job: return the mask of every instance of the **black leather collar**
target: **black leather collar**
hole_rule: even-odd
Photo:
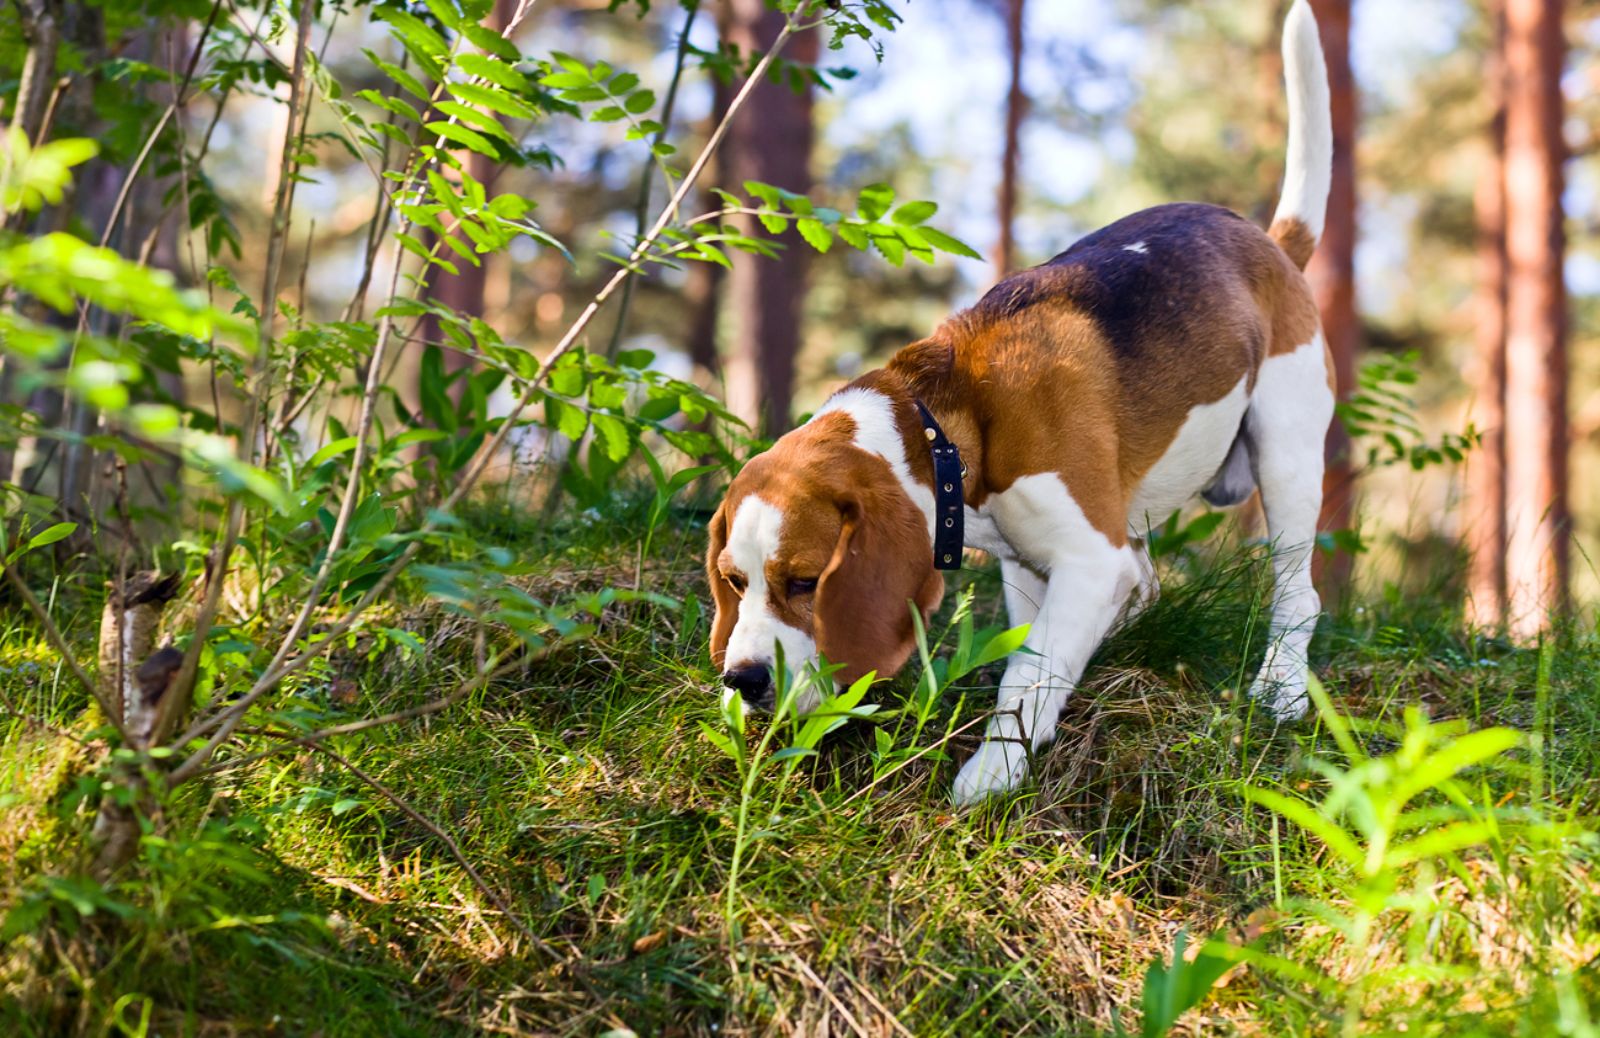
[[[914,400],[928,441],[934,472],[935,520],[933,542],[934,564],[938,570],[956,570],[961,566],[964,538],[964,493],[963,480],[967,471],[955,444],[948,439],[930,411],[920,400]]]

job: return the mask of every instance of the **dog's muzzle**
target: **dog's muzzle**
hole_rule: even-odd
[[[750,706],[765,709],[771,709],[773,687],[771,670],[766,664],[750,663],[729,669],[722,674],[722,684],[738,692],[742,700]]]

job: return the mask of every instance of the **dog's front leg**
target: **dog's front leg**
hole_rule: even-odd
[[[1112,625],[1141,576],[1133,551],[1128,545],[1116,546],[1097,534],[1099,543],[1081,543],[1051,566],[1040,609],[1025,642],[1025,651],[1012,656],[1001,683],[996,710],[988,725],[984,742],[955,778],[954,797],[958,803],[969,804],[989,794],[1012,789],[1026,776],[1029,752],[1053,740],[1059,714],[1093,652]]]

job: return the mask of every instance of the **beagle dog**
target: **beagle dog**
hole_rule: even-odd
[[[1303,271],[1323,230],[1333,151],[1327,79],[1316,23],[1305,0],[1295,0],[1282,41],[1290,108],[1287,186],[1267,233],[1227,209],[1201,204],[1169,204],[1142,211],[1095,232],[1049,262],[1005,279],[969,309],[832,396],[809,421],[742,468],[710,524],[707,569],[716,608],[709,649],[725,683],[753,708],[772,709],[778,656],[795,671],[820,659],[842,665],[836,681],[895,674],[914,650],[913,608],[928,617],[943,593],[942,570],[958,567],[965,546],[999,558],[1010,622],[1031,625],[1023,652],[1008,661],[984,741],[955,778],[955,799],[963,804],[1015,786],[1026,775],[1028,751],[1052,740],[1059,713],[1092,653],[1119,617],[1150,602],[1158,589],[1143,541],[1148,531],[1197,495],[1218,506],[1240,503],[1259,487],[1273,550],[1274,587],[1269,648],[1251,693],[1282,719],[1300,715],[1306,704],[1308,646],[1321,609],[1310,566],[1321,501],[1324,440],[1334,409],[1333,369]]]

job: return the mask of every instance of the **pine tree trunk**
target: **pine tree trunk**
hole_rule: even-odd
[[[1551,614],[1565,609],[1568,573],[1566,362],[1566,305],[1563,264],[1565,248],[1562,197],[1566,151],[1562,135],[1563,104],[1560,83],[1565,56],[1561,0],[1507,0],[1506,90],[1507,362],[1506,372],[1507,564],[1508,622],[1514,636],[1529,637],[1546,627]]]
[[[1505,149],[1506,144],[1505,49],[1505,19],[1501,3],[1491,0],[1488,13],[1491,24],[1491,53],[1486,69],[1486,89],[1493,107],[1486,135],[1488,148],[1475,190],[1478,268],[1474,315],[1476,330],[1475,397],[1471,414],[1482,440],[1468,460],[1463,508],[1463,543],[1469,555],[1466,609],[1470,622],[1489,628],[1503,628],[1506,618],[1506,465],[1504,432],[1506,397],[1506,303],[1507,281]]]
[[[729,408],[764,435],[776,436],[787,428],[794,389],[796,361],[801,343],[809,248],[792,230],[782,236],[783,252],[777,260],[735,252],[728,286],[734,317],[734,336],[725,367]],[[807,83],[797,94],[784,79],[757,85],[730,128],[723,145],[727,187],[738,190],[746,180],[756,180],[808,195],[811,185],[809,162],[813,135],[811,86]],[[762,0],[730,0],[726,36],[744,55],[766,52],[781,31],[786,17],[780,11],[767,9]],[[813,61],[818,46],[814,31],[795,36],[784,57],[801,62]],[[754,236],[765,235],[758,222],[743,218],[743,231]]]
[[[474,265],[444,246],[438,254],[457,267],[457,275],[435,266],[428,274],[429,296],[435,302],[467,317],[484,317],[488,280],[488,256],[479,256],[480,264]],[[465,173],[481,184],[491,196],[498,165],[489,157],[474,151],[465,151],[460,155]],[[495,0],[490,17],[484,21],[485,27],[501,33],[510,22],[515,5],[511,0]],[[444,370],[449,374],[471,367],[470,357],[446,348],[443,352]],[[431,342],[447,342],[437,319],[429,314],[422,323],[423,337]],[[459,399],[464,390],[460,379],[453,384],[452,397]],[[430,247],[436,241],[431,231],[424,239]]]
[[[718,327],[725,277],[725,269],[713,263],[699,262],[688,265],[684,296],[690,312],[684,347],[694,365],[714,378],[721,376],[722,367],[718,345]],[[711,110],[707,119],[705,132],[708,136],[725,118],[732,96],[731,87],[713,76]],[[733,184],[722,175],[726,165],[719,151],[713,155],[701,181],[702,185]],[[709,204],[717,205],[717,199],[707,191],[705,196]],[[719,30],[725,32],[726,25],[719,21]]]
[[[1022,84],[1022,66],[1024,46],[1024,14],[1025,0],[1005,0],[1006,33],[1009,58],[1009,86],[1007,95],[1005,133],[998,198],[998,237],[993,256],[996,282],[1014,270],[1015,260],[1014,224],[1017,201],[1017,183],[1020,154],[1020,132],[1027,101]]]
[[[1307,270],[1320,310],[1325,336],[1334,361],[1337,397],[1344,400],[1355,390],[1360,331],[1356,302],[1354,259],[1357,236],[1355,153],[1358,101],[1350,59],[1351,0],[1310,0],[1319,28],[1328,70],[1334,147],[1331,186],[1324,237]],[[1341,422],[1330,427],[1325,449],[1324,500],[1319,528],[1325,531],[1350,529],[1355,519],[1355,479],[1350,440]],[[1347,591],[1354,563],[1350,554],[1341,550],[1330,557],[1319,554],[1319,583],[1325,601],[1337,601]]]
[[[717,330],[724,271],[720,266],[708,263],[695,263],[688,268],[684,292],[685,302],[689,310],[689,321],[685,342],[686,351],[693,365],[714,378],[720,374],[721,368],[717,344]]]

